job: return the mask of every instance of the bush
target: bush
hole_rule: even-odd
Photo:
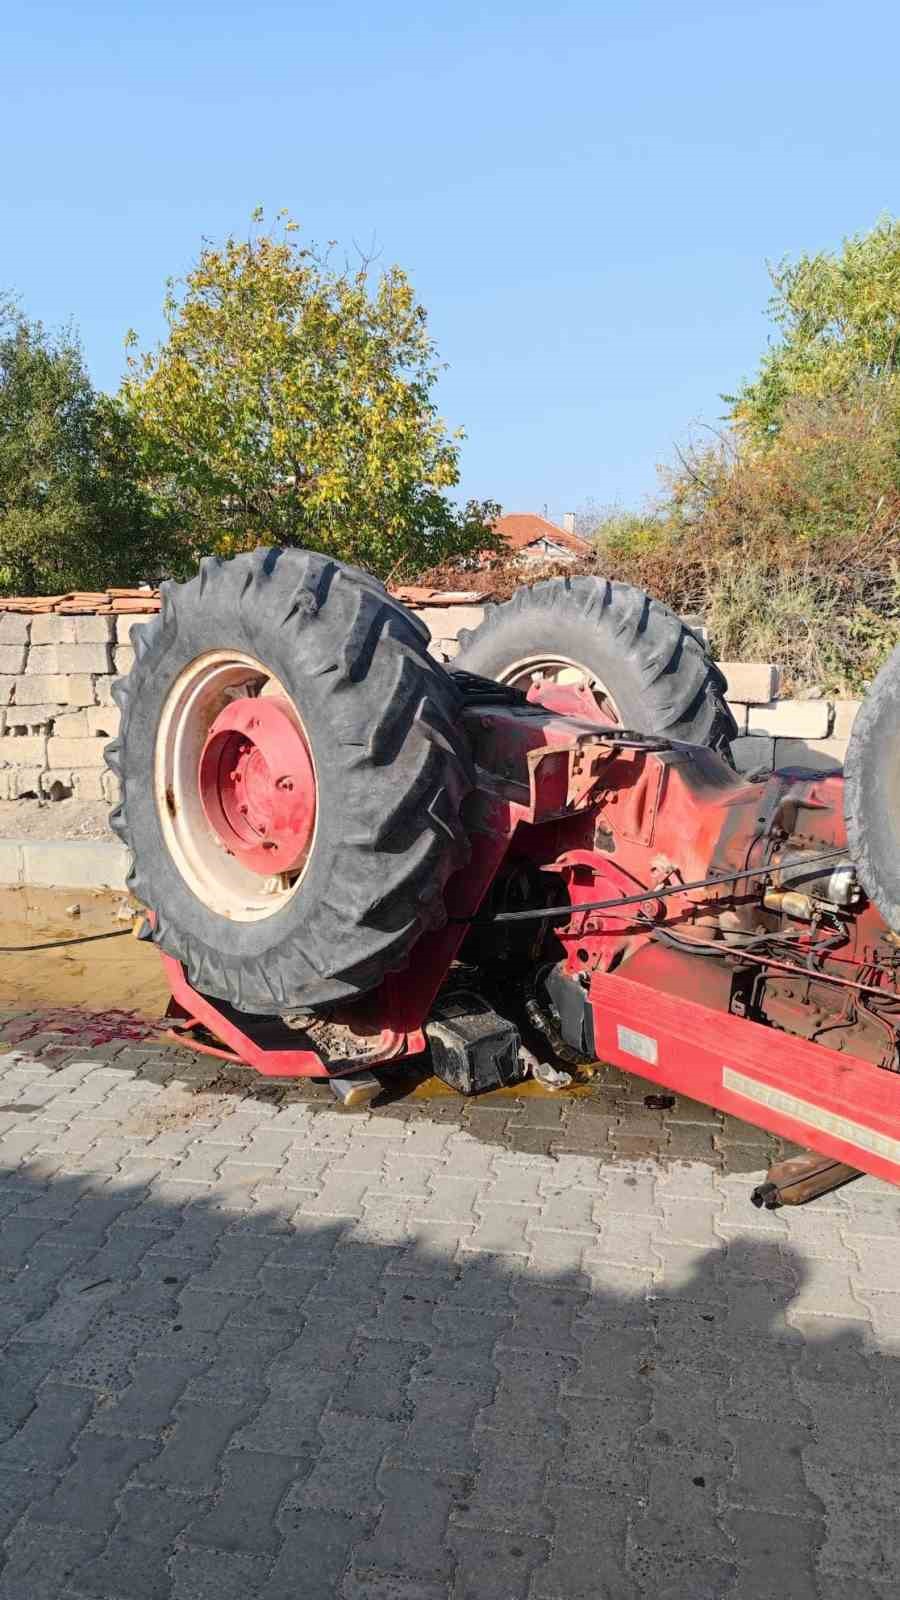
[[[683,615],[702,615],[715,653],[723,659],[775,659],[782,667],[787,688],[851,693],[864,689],[900,636],[900,395],[882,385],[860,383],[849,399],[796,400],[788,407],[778,436],[763,446],[738,433],[685,456],[677,473],[670,474],[657,508],[643,516],[617,511],[603,515],[593,528],[594,555],[586,561],[534,567],[507,560],[484,569],[480,580],[502,599],[520,584],[551,576],[595,573],[638,585]],[[471,579],[444,567],[426,578],[448,587],[466,585]]]
[[[164,569],[173,534],[170,522],[154,513],[142,487],[131,428],[115,403],[92,388],[76,338],[68,332],[53,336],[11,306],[0,307],[0,593],[45,594],[153,579]]]

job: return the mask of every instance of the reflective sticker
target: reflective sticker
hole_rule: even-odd
[[[889,1161],[900,1164],[900,1140],[881,1133],[867,1126],[846,1118],[770,1085],[762,1083],[726,1066],[722,1070],[722,1085],[735,1093],[816,1129],[825,1132]]]
[[[617,1036],[618,1048],[623,1052],[651,1064],[657,1064],[658,1060],[657,1040],[653,1037],[644,1034],[620,1024],[617,1027]]]

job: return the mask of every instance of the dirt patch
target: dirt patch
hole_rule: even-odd
[[[115,837],[109,827],[109,805],[103,801],[87,801],[71,798],[57,801],[30,799],[0,802],[0,837],[29,841],[65,839],[70,840],[111,840]]]
[[[169,1089],[159,1102],[140,1111],[124,1125],[124,1131],[137,1135],[150,1137],[179,1131],[191,1126],[198,1120],[219,1120],[232,1114],[236,1103],[233,1096],[204,1092],[194,1093],[179,1089]]]

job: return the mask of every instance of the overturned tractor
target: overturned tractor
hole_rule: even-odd
[[[900,654],[884,670],[857,721],[845,778],[787,771],[750,781],[732,770],[723,679],[697,636],[665,607],[629,587],[596,579],[563,580],[522,591],[468,636],[451,673],[427,655],[428,631],[372,578],[316,553],[275,549],[204,564],[191,583],[165,586],[160,615],[134,632],[136,664],[116,688],[123,724],[108,757],[123,786],[113,825],[133,853],[131,888],[148,911],[144,932],[160,946],[171,982],[173,1023],[188,1038],[268,1074],[326,1076],[345,1089],[367,1071],[431,1051],[434,1068],[465,1092],[516,1081],[535,1066],[535,1029],[565,1059],[607,1060],[818,1150],[832,1160],[900,1182]]]

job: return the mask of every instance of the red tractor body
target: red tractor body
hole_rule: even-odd
[[[468,694],[462,718],[477,777],[462,811],[472,854],[444,886],[445,923],[419,935],[406,964],[352,1004],[289,1027],[274,1019],[250,1019],[191,988],[180,962],[166,954],[176,1030],[224,1056],[276,1076],[336,1076],[420,1054],[449,982],[474,984],[493,969],[515,975],[536,1019],[547,1018],[566,1050],[586,1060],[599,1058],[885,1179],[900,1183],[900,1084],[898,1050],[900,943],[858,885],[847,850],[842,778],[790,771],[747,782],[711,750],[617,730],[598,723],[577,687],[545,686],[538,702],[484,683]],[[231,709],[221,735],[226,761],[204,763],[205,803],[233,814],[240,757],[224,741],[245,731],[241,713]],[[274,852],[297,853],[297,831],[288,806],[282,841],[275,804],[269,808]],[[342,1026],[353,1044],[339,1057],[328,1045]],[[293,745],[285,754],[291,770],[303,767],[288,720],[282,719]],[[272,714],[266,732],[278,751],[279,717]],[[216,772],[226,770],[227,794],[214,793]]]

